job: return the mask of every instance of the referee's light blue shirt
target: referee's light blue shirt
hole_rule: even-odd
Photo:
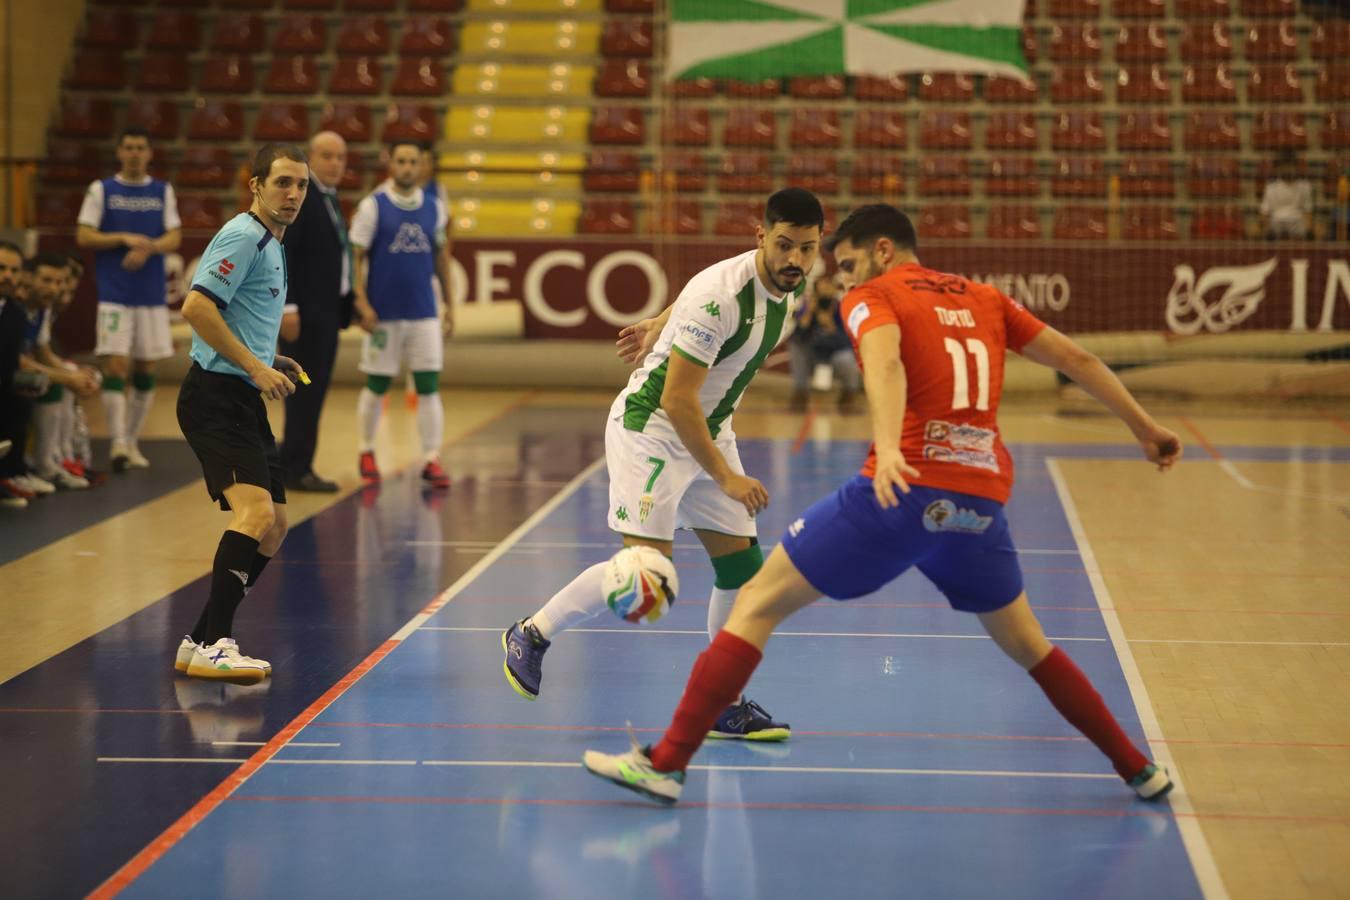
[[[287,293],[287,274],[285,254],[280,244],[253,213],[241,213],[228,222],[213,238],[203,253],[194,275],[192,288],[215,302],[231,332],[263,363],[270,366],[273,361]],[[210,346],[194,330],[190,357],[207,371],[235,375],[253,383],[241,369]]]

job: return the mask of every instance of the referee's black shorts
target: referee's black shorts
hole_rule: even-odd
[[[240,377],[206,371],[194,362],[182,383],[177,404],[177,415],[181,430],[201,464],[210,496],[226,510],[230,508],[223,491],[236,483],[250,484],[269,490],[274,502],[284,504],[286,500],[284,477],[277,445],[268,420],[265,404],[257,387]]]

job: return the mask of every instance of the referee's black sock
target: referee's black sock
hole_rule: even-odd
[[[262,572],[270,561],[271,557],[255,552],[249,571],[248,583],[239,598],[229,610],[225,633],[226,637],[231,634],[234,614],[239,604],[247,593],[256,583]],[[190,634],[191,639],[196,643],[201,644],[206,637],[208,621],[211,606],[209,602],[201,613],[197,622]]]
[[[228,530],[222,535],[214,561],[210,594],[204,614],[206,622],[198,643],[211,645],[221,638],[230,636],[234,612],[242,598],[249,581],[260,541],[240,532]]]

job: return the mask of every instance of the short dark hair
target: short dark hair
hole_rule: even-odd
[[[766,203],[764,217],[764,226],[770,229],[780,221],[796,227],[807,227],[814,226],[823,229],[824,221],[824,213],[821,203],[815,195],[805,189],[794,187],[789,187],[778,191],[771,195]]]
[[[86,267],[84,260],[78,253],[72,252],[66,253],[67,266],[78,268],[80,272],[85,271]]]
[[[119,133],[117,142],[119,147],[123,140],[129,137],[138,138],[144,138],[149,144],[151,136],[147,128],[143,126],[135,124],[130,124],[122,128]]]
[[[24,255],[20,247],[16,244],[7,240],[0,240],[0,250],[9,251],[17,255],[23,260]]]
[[[419,155],[424,151],[429,149],[425,143],[410,139],[396,139],[390,142],[387,149],[389,160],[391,162],[397,149],[404,146],[408,146],[413,148],[418,151]]]
[[[251,176],[265,182],[271,171],[273,163],[278,159],[286,159],[297,162],[308,164],[307,156],[299,146],[291,143],[269,143],[262,146],[255,155],[252,166]]]
[[[62,253],[47,251],[45,252],[40,252],[28,260],[29,270],[34,272],[40,267],[44,267],[65,269],[67,265],[67,255]]]
[[[912,251],[917,249],[917,235],[912,221],[900,210],[888,204],[868,204],[853,210],[825,241],[825,249],[832,252],[839,243],[847,240],[857,245],[874,242],[877,238],[886,237],[893,241],[898,248]]]

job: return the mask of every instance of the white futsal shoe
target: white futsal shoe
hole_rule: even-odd
[[[190,677],[221,681],[237,684],[256,684],[266,677],[271,665],[266,662],[242,655],[239,651],[237,643],[232,638],[222,638],[211,645],[196,645],[185,673]]]

